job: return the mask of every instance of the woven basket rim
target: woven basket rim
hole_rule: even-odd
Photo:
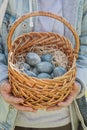
[[[16,68],[14,64],[10,61],[9,62],[10,57],[12,54],[12,52],[9,52],[9,58],[8,59],[10,67],[16,71],[17,72],[23,75],[24,77],[26,75],[26,77],[32,78],[37,80],[40,81],[38,80],[43,81],[55,81],[57,78],[58,80],[61,79],[61,81],[64,77],[65,76],[69,75],[69,74],[76,66],[75,67],[76,59],[74,56],[74,61],[71,68],[64,74],[62,76],[56,77],[52,79],[47,79],[43,78],[45,79],[40,79],[36,77],[32,77],[24,73],[23,73],[18,69]]]
[[[31,35],[36,33],[39,34],[39,33],[44,34],[48,33],[53,34],[54,34],[60,37],[61,35],[61,39],[63,37],[69,41],[71,43],[71,42],[70,39],[66,38],[65,36],[58,33],[52,32],[47,31],[49,32],[39,32],[41,31],[37,32],[36,31],[32,32],[24,33],[16,37],[18,38],[14,39],[12,43],[13,43],[20,38],[25,35],[27,35],[31,34]],[[73,48],[74,49],[72,45],[72,43],[71,46],[71,47],[74,52]],[[9,51],[9,53],[13,51],[13,49]],[[13,47],[13,44],[12,45]]]

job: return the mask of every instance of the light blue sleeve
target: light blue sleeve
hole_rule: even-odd
[[[4,80],[8,79],[8,70],[6,57],[4,47],[5,49],[1,35],[1,32],[2,28],[0,31],[0,83]],[[3,2],[3,0],[0,0],[0,8]],[[5,37],[7,36],[5,35],[4,35]],[[5,26],[6,26],[6,25],[5,24]]]
[[[4,50],[2,44],[2,40],[0,40],[0,82],[1,82],[6,79],[8,79],[8,70],[6,57],[4,53]]]
[[[87,91],[87,0],[85,0],[84,4],[83,13],[82,23],[81,30],[80,43],[80,47],[79,56],[77,62],[77,78],[78,78],[84,83],[84,87],[85,87]]]
[[[3,1],[4,0],[0,0],[0,8],[1,6],[1,5]]]
[[[2,80],[7,80],[8,78],[8,62],[7,64],[8,59],[7,44],[7,38],[9,29],[8,29],[11,24],[15,21],[16,17],[16,13],[15,12],[16,6],[18,2],[17,0],[9,0],[5,15],[1,29],[0,40],[0,84],[4,81]],[[23,0],[21,0],[20,5],[20,6],[18,4],[18,7],[22,8],[20,9],[23,10],[23,8],[21,7],[21,3],[23,3]],[[3,0],[0,0],[0,7],[2,4]],[[17,14],[19,10],[18,9],[17,7]]]
[[[7,47],[6,43],[7,45],[7,37],[9,29],[9,26],[12,26],[12,24],[15,20],[18,17],[30,11],[29,8],[29,0],[26,0],[26,4],[25,1],[21,0],[22,1],[14,0],[9,0],[6,12],[8,12],[5,15],[2,26],[1,30],[0,45],[0,84],[3,80],[8,79],[8,67],[7,58],[8,56]],[[23,32],[28,32],[30,31],[30,27],[28,28],[23,28],[23,25],[27,25],[25,26],[28,27],[29,21],[24,21],[18,28],[15,33],[15,37],[17,37],[19,35],[25,33]],[[38,0],[32,0],[32,5],[34,9],[36,6],[36,2],[34,2]],[[1,5],[3,1],[4,0],[0,0],[0,7]]]

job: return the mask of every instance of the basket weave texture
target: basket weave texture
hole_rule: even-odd
[[[73,27],[63,18],[54,14],[47,12],[32,12],[34,13],[27,14],[18,19],[17,20],[10,29],[7,42],[8,42],[9,57],[8,58],[8,65],[9,81],[12,87],[12,92],[14,96],[18,97],[22,97],[24,100],[23,106],[29,106],[36,109],[42,109],[47,108],[47,107],[56,105],[59,102],[63,101],[70,93],[72,89],[73,85],[75,81],[76,75],[76,59],[78,55],[79,45],[79,39],[77,34]],[[37,54],[41,55],[44,53],[49,53],[49,49],[50,51],[50,53],[54,55],[55,51],[59,50],[63,52],[67,57],[68,58],[67,71],[63,76],[54,78],[55,79],[40,79],[26,75],[19,71],[15,65],[16,62],[18,57],[20,57],[20,55],[24,56],[29,52],[33,51],[39,53]],[[69,40],[65,37],[55,33],[49,32],[32,32],[24,34],[16,38],[14,42],[12,42],[12,37],[15,30],[18,25],[24,20],[34,16],[45,16],[53,18],[59,20],[59,21],[64,23],[70,30],[73,34],[75,38],[76,45],[74,49],[73,49]],[[41,46],[42,48],[42,49],[40,48]]]

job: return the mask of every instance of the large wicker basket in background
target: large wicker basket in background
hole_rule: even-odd
[[[30,106],[34,108],[42,109],[47,108],[47,107],[56,105],[56,103],[63,101],[70,93],[71,90],[75,81],[76,75],[76,59],[78,55],[79,47],[79,39],[77,34],[73,27],[63,18],[54,14],[47,12],[32,12],[34,13],[27,14],[16,20],[16,21],[12,26],[10,29],[7,41],[8,45],[9,54],[8,61],[8,65],[9,81],[12,87],[12,93],[17,97],[22,97],[24,100],[23,106]],[[68,60],[67,70],[68,70],[63,76],[54,78],[55,79],[39,79],[34,77],[28,76],[25,74],[24,74],[17,69],[15,65],[16,60],[18,56],[27,54],[27,52],[31,51],[31,48],[35,48],[33,49],[40,47],[40,46],[46,49],[43,52],[43,53],[48,50],[49,47],[52,51],[53,54],[55,50],[55,48],[61,50],[67,56]],[[67,26],[74,36],[76,45],[74,49],[73,49],[69,40],[65,37],[55,33],[49,32],[32,32],[24,34],[16,38],[14,42],[12,42],[12,37],[17,26],[26,19],[35,16],[45,16],[53,18],[63,23]],[[39,52],[40,51],[36,52],[39,53]]]

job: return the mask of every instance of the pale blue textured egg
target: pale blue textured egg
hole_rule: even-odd
[[[37,75],[31,71],[27,70],[25,70],[25,73],[30,76],[35,77],[37,77]]]
[[[26,63],[22,63],[21,65],[20,63],[20,69],[26,70],[30,70],[30,65]]]
[[[50,74],[52,80],[54,78],[53,73],[53,72]]]
[[[67,70],[64,68],[60,66],[56,67],[55,68],[53,71],[53,77],[57,77],[61,76],[66,73]]]
[[[36,74],[38,75],[39,73],[36,68],[37,67],[33,68],[32,69],[31,71]]]
[[[27,54],[25,58],[26,62],[30,65],[33,66],[37,66],[35,65],[41,62],[40,56],[37,54],[33,52],[31,52]]]
[[[45,73],[40,73],[37,77],[42,79],[45,78],[51,79],[51,76],[49,74]]]
[[[51,62],[52,60],[52,55],[50,54],[44,54],[41,56],[41,60],[44,61]]]
[[[36,68],[39,73],[46,73],[50,74],[53,70],[53,65],[51,63],[47,62],[42,62],[38,64],[37,64]]]

